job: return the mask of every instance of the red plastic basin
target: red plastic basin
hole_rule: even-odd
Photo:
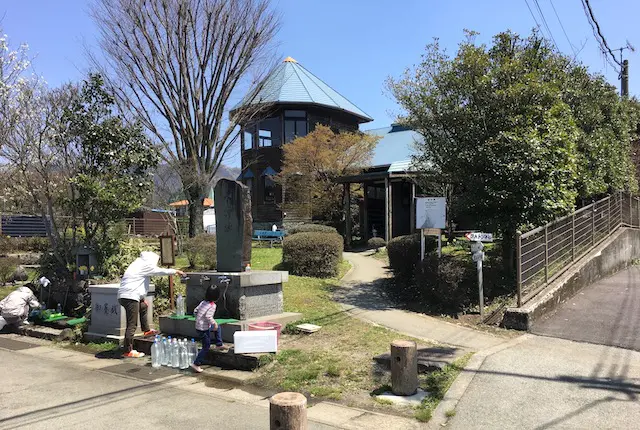
[[[248,324],[249,331],[272,330],[277,330],[277,339],[279,342],[280,333],[281,335],[282,324],[273,322],[263,321],[257,322]]]

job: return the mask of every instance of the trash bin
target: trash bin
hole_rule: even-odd
[[[277,330],[277,339],[279,342],[280,333],[281,335],[282,324],[273,322],[263,321],[257,322],[248,324],[249,331],[273,330]]]

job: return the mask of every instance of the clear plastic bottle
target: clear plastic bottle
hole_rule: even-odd
[[[191,339],[190,348],[190,355],[189,364],[193,364],[198,354],[198,347],[193,338]]]
[[[179,366],[179,347],[178,343],[176,339],[172,339],[171,350],[171,367],[176,368],[180,367]]]
[[[172,337],[168,336],[164,343],[163,360],[162,364],[166,366],[171,366],[171,345]]]
[[[152,367],[155,368],[159,368],[161,365],[161,347],[158,339],[156,338],[151,348],[151,355]]]
[[[180,350],[179,365],[180,369],[185,369],[189,367],[189,360],[188,347],[186,339],[185,339],[180,342]]]
[[[176,316],[180,317],[184,316],[184,300],[181,294],[180,293],[177,297],[176,302]]]

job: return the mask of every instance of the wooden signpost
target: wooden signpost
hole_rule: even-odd
[[[171,234],[166,236],[160,236],[160,249],[161,265],[166,266],[171,266],[175,265],[175,238]],[[169,274],[169,290],[171,311],[175,309],[174,296],[174,290],[173,277]]]
[[[416,228],[422,230],[421,239],[421,261],[424,260],[425,252],[425,236],[436,236],[438,241],[438,256],[441,257],[441,230],[446,228],[446,198],[442,197],[418,197],[416,200]]]

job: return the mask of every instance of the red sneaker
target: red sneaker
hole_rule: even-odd
[[[141,358],[145,356],[145,354],[136,350],[132,350],[132,351],[123,354],[123,357],[126,358]]]
[[[159,334],[159,331],[152,329],[145,332],[144,331],[144,336],[146,337],[155,335]]]

